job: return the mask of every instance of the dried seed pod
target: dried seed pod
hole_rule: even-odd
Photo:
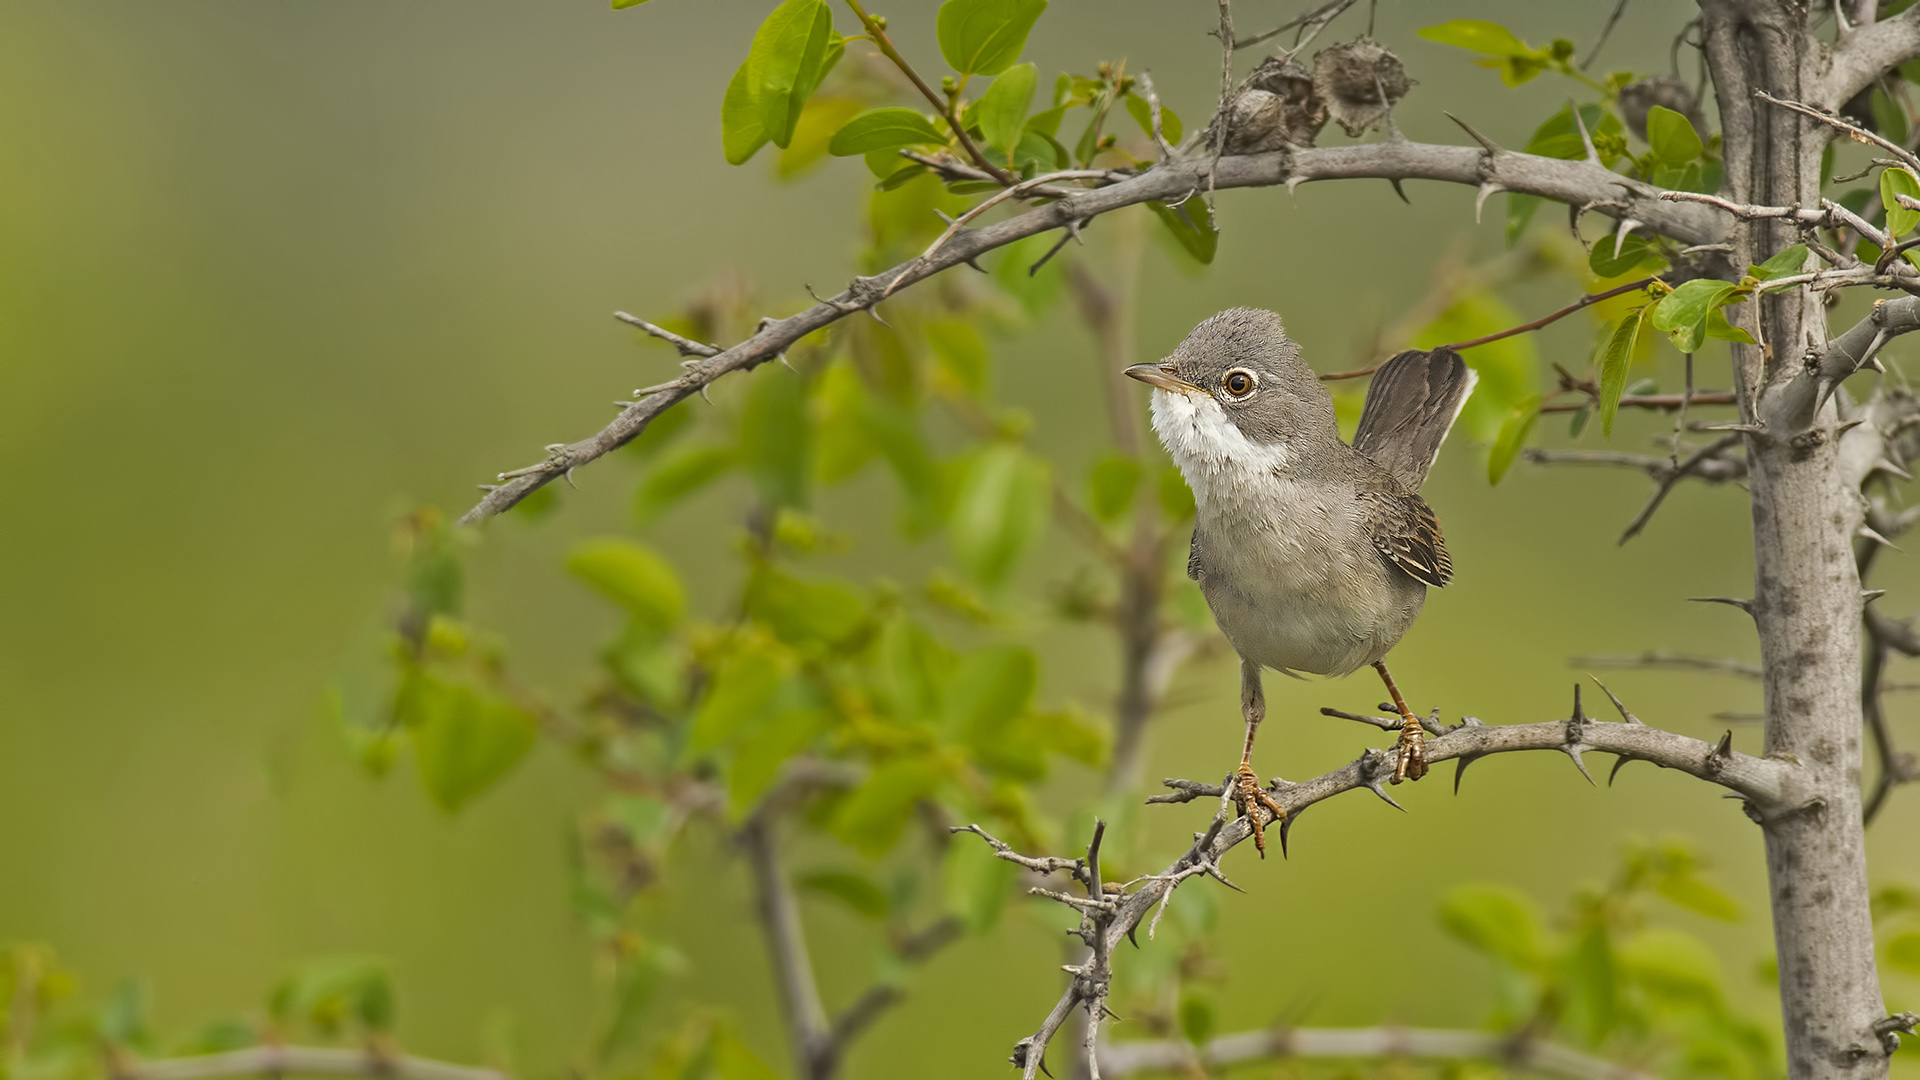
[[[1316,54],[1313,73],[1313,88],[1332,118],[1351,136],[1358,136],[1381,121],[1413,85],[1397,56],[1370,38],[1362,37],[1354,41],[1333,46]]]
[[[1236,155],[1266,152],[1289,146],[1311,146],[1327,119],[1327,108],[1315,93],[1311,74],[1297,62],[1270,55],[1236,87],[1226,113],[1227,127],[1223,153]],[[1216,132],[1211,123],[1200,139],[1200,145],[1211,148]]]
[[[1620,90],[1618,100],[1623,121],[1634,134],[1644,140],[1647,136],[1647,118],[1652,106],[1658,105],[1684,115],[1695,130],[1704,136],[1706,129],[1704,117],[1692,90],[1677,77],[1670,75],[1652,76],[1630,84]]]

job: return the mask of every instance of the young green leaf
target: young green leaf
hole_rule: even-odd
[[[1047,7],[1047,0],[945,0],[936,15],[936,31],[942,55],[956,73],[997,75],[1011,67],[1018,57],[1034,24]]]
[[[740,418],[737,437],[743,464],[768,505],[775,507],[804,506],[807,502],[812,471],[813,434],[807,413],[804,379],[783,367],[769,365],[751,378]]]
[[[1655,927],[1644,930],[1622,945],[1619,957],[1636,982],[1656,997],[1673,1003],[1714,1004],[1720,1000],[1722,981],[1720,962],[1712,950],[1696,937],[1674,929]]]
[[[1125,105],[1129,113],[1135,120],[1143,132],[1151,136],[1152,130],[1151,105],[1143,98],[1130,92],[1124,98]],[[1177,145],[1183,133],[1183,127],[1177,115],[1163,104],[1161,110],[1162,133],[1168,142]]]
[[[506,774],[532,747],[538,732],[533,718],[503,699],[483,695],[469,687],[421,673],[412,678],[419,684],[413,693],[405,694],[412,747],[421,782],[434,802],[449,813],[457,810]]]
[[[1703,149],[1702,140],[1685,115],[1659,105],[1650,106],[1646,123],[1648,141],[1654,152],[1661,160],[1671,165],[1685,165],[1699,157]]]
[[[1534,427],[1544,400],[1539,394],[1524,399],[1503,424],[1489,456],[1488,473],[1490,485],[1497,485],[1510,468]]]
[[[1498,56],[1529,57],[1537,52],[1504,26],[1485,20],[1459,19],[1417,31],[1419,36],[1435,42]]]
[[[956,498],[948,533],[956,556],[969,574],[983,585],[992,586],[1002,583],[1045,525],[1048,491],[1044,465],[1010,444],[998,444],[983,451],[968,468]]]
[[[832,822],[834,831],[857,850],[869,856],[881,855],[891,848],[912,816],[911,810],[918,801],[936,795],[947,770],[936,760],[924,757],[892,759],[875,768],[866,781],[842,802]]]
[[[1668,333],[1676,348],[1683,353],[1697,353],[1706,336],[1706,324],[1712,311],[1728,302],[1738,288],[1732,283],[1716,279],[1704,278],[1685,282],[1660,301],[1651,316],[1652,325],[1657,329]],[[1603,431],[1610,429],[1603,405]]]
[[[710,483],[737,464],[736,452],[730,447],[691,445],[677,448],[661,456],[651,467],[635,494],[634,507],[636,518],[643,524],[650,522],[668,507]]]
[[[880,151],[890,151],[911,145],[944,144],[946,139],[925,116],[911,109],[895,106],[870,110],[855,117],[837,132],[828,143],[828,152],[835,156],[849,156]]]
[[[942,861],[942,873],[944,898],[946,909],[961,918],[973,933],[985,933],[993,928],[1008,898],[1012,895],[1019,870],[1015,865],[995,857],[985,844],[949,843]]]
[[[1032,62],[1011,67],[998,77],[970,111],[988,144],[1009,152],[1018,146],[1038,80],[1037,68]]]
[[[745,64],[747,90],[760,112],[760,125],[770,141],[782,149],[788,145],[804,105],[844,51],[844,43],[833,30],[831,12],[824,0],[785,0],[765,20],[756,33]]]
[[[1537,905],[1528,895],[1506,887],[1488,884],[1467,884],[1454,887],[1443,899],[1440,908],[1440,920],[1447,931],[1465,943],[1521,971],[1537,970],[1544,962],[1543,934]]]
[[[1623,276],[1644,266],[1655,268],[1665,265],[1665,258],[1638,233],[1633,233],[1621,242],[1617,255],[1615,242],[1610,238],[1604,238],[1594,244],[1589,256],[1589,267],[1595,275],[1603,279]]]
[[[567,569],[583,582],[628,609],[638,626],[659,635],[674,627],[686,611],[686,593],[673,567],[654,550],[626,539],[599,538],[577,544],[567,558]]]
[[[686,751],[690,756],[704,754],[726,743],[749,719],[760,716],[779,688],[786,673],[785,665],[776,657],[758,649],[736,652],[721,662],[712,676],[707,697],[700,707],[688,736]]]
[[[836,899],[858,914],[871,919],[884,919],[890,911],[891,903],[886,893],[867,876],[844,870],[819,870],[798,875],[794,882],[802,889]],[[955,844],[950,847],[962,847],[971,846]]]
[[[1158,202],[1150,202],[1146,205],[1165,226],[1186,253],[1202,264],[1211,264],[1217,250],[1218,234],[1211,222],[1204,200],[1196,196],[1177,206],[1171,206]]]
[[[611,5],[611,10],[620,10],[637,6],[649,1],[647,0],[612,0]]]
[[[1886,227],[1890,237],[1897,238],[1912,230],[1920,221],[1920,211],[1901,206],[1898,196],[1920,199],[1920,182],[1911,171],[1904,168],[1884,168],[1880,178],[1880,190],[1883,203],[1886,209]]]
[[[1749,266],[1749,275],[1763,281],[1798,273],[1804,268],[1808,253],[1808,247],[1804,244],[1794,244],[1784,249],[1761,264]]]
[[[722,103],[722,146],[725,159],[729,164],[740,165],[751,159],[768,140],[759,105],[749,85],[749,62],[742,62],[727,86]]]
[[[1732,325],[1726,317],[1724,308],[1715,308],[1709,313],[1704,327],[1706,336],[1710,338],[1749,344],[1758,344],[1747,331]]]
[[[1619,401],[1626,383],[1637,337],[1648,309],[1643,306],[1624,317],[1610,336],[1602,351],[1600,362],[1600,416],[1603,435],[1610,436]],[[1655,319],[1665,306],[1664,301],[1656,311]]]

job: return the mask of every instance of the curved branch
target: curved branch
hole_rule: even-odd
[[[1426,179],[1480,187],[1483,193],[1502,191],[1536,195],[1578,206],[1601,203],[1606,214],[1638,220],[1644,228],[1692,244],[1717,243],[1726,236],[1728,216],[1713,207],[1660,200],[1660,190],[1618,175],[1595,162],[1562,160],[1509,151],[1490,144],[1480,148],[1393,141],[1352,146],[1292,149],[1220,159],[1211,178],[1207,160],[1169,162],[1117,183],[1077,192],[990,226],[959,232],[936,252],[852,283],[846,290],[788,318],[766,321],[755,335],[711,357],[688,361],[681,377],[648,389],[600,432],[576,443],[551,445],[541,463],[506,473],[460,521],[470,525],[507,510],[539,487],[617,448],[639,435],[655,416],[733,371],[749,370],[781,355],[807,335],[878,303],[884,296],[1026,237],[1062,228],[1075,228],[1101,214],[1144,202],[1178,202],[1207,187],[1265,187],[1337,179]]]
[[[1819,104],[1831,110],[1836,110],[1890,69],[1920,55],[1920,9],[1911,8],[1894,17],[1862,27],[1844,35],[1831,50],[1828,69],[1823,78],[1813,84],[1821,88]]]
[[[122,1060],[114,1062],[110,1072],[112,1080],[220,1080],[224,1078],[297,1073],[395,1078],[399,1080],[511,1080],[509,1074],[497,1070],[465,1066],[402,1054],[387,1054],[365,1049],[265,1045],[229,1052],[150,1061]]]
[[[1193,1076],[1251,1061],[1309,1058],[1495,1062],[1561,1080],[1649,1080],[1653,1074],[1591,1056],[1555,1043],[1527,1040],[1481,1031],[1381,1027],[1347,1029],[1277,1028],[1219,1036],[1198,1048],[1182,1040],[1137,1041],[1102,1044],[1099,1051],[1100,1075],[1115,1078],[1153,1071]]]
[[[1733,752],[1728,737],[1714,744],[1642,724],[1617,702],[1624,722],[1602,723],[1583,716],[1577,694],[1571,719],[1530,724],[1490,726],[1471,718],[1424,743],[1429,762],[1460,759],[1462,769],[1476,759],[1493,754],[1529,750],[1566,752],[1585,775],[1583,752],[1599,751],[1675,769],[1728,788],[1744,800],[1749,815],[1762,822],[1799,811],[1809,803],[1799,768],[1785,761]],[[1018,1044],[1015,1056],[1026,1080],[1036,1077],[1051,1037],[1076,1007],[1097,1008],[1111,977],[1110,958],[1114,948],[1171,899],[1172,892],[1185,880],[1203,874],[1223,879],[1219,860],[1253,833],[1249,817],[1228,821],[1223,786],[1169,779],[1171,792],[1151,798],[1149,802],[1184,802],[1205,798],[1223,799],[1222,808],[1205,834],[1164,872],[1143,878],[1135,891],[1107,900],[1100,912],[1083,912],[1091,924],[1090,951],[1065,992],[1036,1033]],[[1392,803],[1383,786],[1394,774],[1395,754],[1389,749],[1372,749],[1342,768],[1298,784],[1276,780],[1269,790],[1284,812],[1282,841],[1305,808],[1344,792],[1365,787]],[[1385,728],[1398,729],[1399,719],[1353,717]],[[1015,862],[1027,859],[996,843],[996,853]]]

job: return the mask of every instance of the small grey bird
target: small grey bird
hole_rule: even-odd
[[[1265,854],[1259,804],[1279,820],[1283,812],[1254,775],[1249,758],[1265,710],[1261,668],[1336,676],[1370,665],[1377,670],[1403,720],[1394,783],[1426,774],[1420,721],[1410,712],[1383,661],[1420,612],[1428,586],[1445,586],[1453,572],[1437,518],[1417,492],[1477,378],[1452,349],[1402,352],[1375,372],[1352,446],[1340,440],[1331,397],[1272,311],[1233,308],[1200,323],[1164,362],[1132,365],[1125,374],[1152,386],[1153,427],[1194,493],[1198,513],[1187,567],[1240,660],[1246,741],[1233,786],[1243,814],[1252,815],[1256,845]]]

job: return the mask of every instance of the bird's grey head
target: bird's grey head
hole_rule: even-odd
[[[1251,443],[1265,445],[1339,438],[1330,395],[1301,356],[1299,347],[1286,336],[1279,316],[1270,311],[1237,307],[1202,321],[1165,361],[1127,367],[1126,374],[1163,392],[1155,395],[1156,428],[1161,427],[1161,413],[1176,409],[1201,424],[1222,417]],[[1162,429],[1163,442],[1170,433]]]

